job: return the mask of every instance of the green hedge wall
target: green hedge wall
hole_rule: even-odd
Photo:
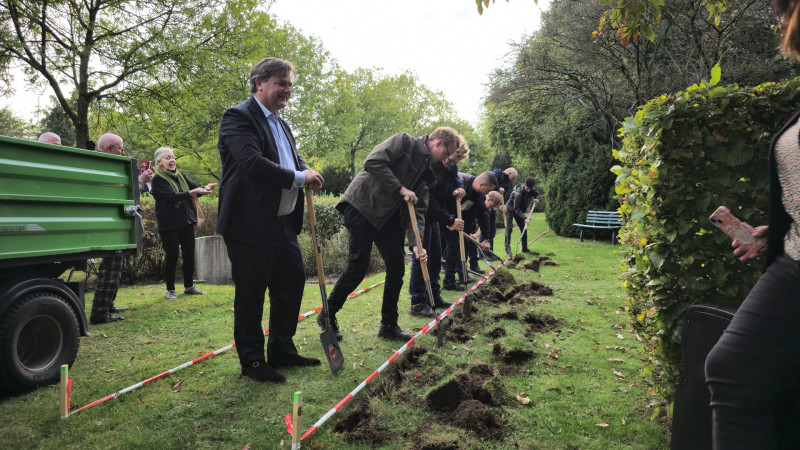
[[[636,115],[625,120],[621,133],[624,145],[613,155],[621,162],[611,170],[617,174],[616,189],[625,223],[619,234],[623,244],[622,279],[627,295],[626,308],[638,336],[643,339],[648,356],[645,375],[650,378],[663,397],[670,401],[680,375],[680,342],[684,312],[691,304],[712,302],[740,304],[761,274],[763,260],[741,264],[732,254],[729,238],[710,224],[708,217],[720,205],[728,206],[736,215],[754,226],[766,224],[768,185],[768,147],[775,134],[800,104],[800,78],[781,83],[768,83],[752,88],[733,86],[714,86],[715,81],[690,87],[685,91],[655,99],[640,108]]]

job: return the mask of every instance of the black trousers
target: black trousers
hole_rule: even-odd
[[[397,325],[398,313],[397,305],[405,271],[404,233],[401,225],[404,221],[405,205],[394,212],[392,216],[380,230],[375,229],[353,206],[346,205],[343,213],[345,225],[349,232],[349,257],[347,265],[329,295],[328,302],[331,312],[335,313],[342,309],[347,298],[363,280],[369,266],[372,243],[376,245],[384,261],[386,268],[386,279],[384,287],[381,320],[384,325]]]
[[[800,317],[800,264],[784,254],[775,261],[760,278],[738,310],[730,324],[706,359],[706,381],[711,394],[713,442],[714,449],[765,449],[782,447],[782,432],[777,425],[781,418],[783,402],[796,396],[800,379],[800,327],[797,322]]]
[[[190,287],[194,285],[193,276],[195,265],[195,232],[193,223],[175,230],[163,231],[159,232],[165,252],[165,270],[164,274],[167,290],[175,290],[175,274],[178,262],[179,245],[183,259],[183,271],[184,287]]]
[[[505,231],[505,245],[507,252],[510,248],[511,242],[511,236],[513,229],[513,223],[515,220],[520,230],[525,229],[525,232],[523,232],[521,237],[522,247],[523,250],[528,249],[527,240],[527,231],[525,228],[525,219],[513,216],[507,212],[506,215],[506,219],[507,225]]]
[[[426,222],[423,237],[423,246],[428,254],[428,261],[427,266],[431,287],[431,291],[434,297],[435,302],[441,291],[439,281],[442,251],[441,247],[440,228],[438,222]],[[412,253],[412,261],[410,271],[409,288],[409,292],[411,296],[411,305],[420,304],[420,303],[429,304],[428,296],[420,262]]]
[[[234,313],[234,338],[241,365],[264,359],[264,333],[262,326],[265,292],[269,287],[269,333],[266,352],[268,358],[282,360],[298,353],[292,339],[296,332],[305,282],[305,274],[300,247],[294,230],[288,220],[277,220],[266,230],[253,231],[266,233],[269,237],[261,246],[243,243],[230,236],[224,237],[232,267],[232,275],[235,286]]]

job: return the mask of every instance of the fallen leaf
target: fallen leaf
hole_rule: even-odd
[[[621,378],[623,378],[626,376],[623,373],[615,370],[611,372],[613,373],[613,374]]]
[[[324,443],[316,443],[312,448],[312,450],[318,450],[323,448],[324,447]]]
[[[578,319],[579,322],[584,323],[586,322],[582,319]]]
[[[417,371],[413,373],[413,376],[416,378],[418,378],[422,376],[422,373],[419,371]]]
[[[516,400],[523,405],[527,405],[531,402],[530,398],[524,397],[519,396],[521,395],[516,395]]]
[[[183,384],[184,380],[181,380],[175,384],[172,388],[173,392],[174,391],[180,387]]]
[[[594,425],[597,427],[609,427],[610,425],[606,423],[599,423]]]
[[[114,372],[114,369],[109,369],[105,370],[105,373],[110,373]]]
[[[623,426],[625,426],[626,425],[626,421],[623,417],[621,420],[622,427]]]
[[[618,358],[608,358],[608,361],[617,362],[626,362],[622,359]]]
[[[625,337],[619,333],[618,332],[615,336],[622,340],[625,340]]]

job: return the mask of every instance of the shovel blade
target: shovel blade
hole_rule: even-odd
[[[328,326],[320,335],[320,340],[330,368],[331,372],[335,373],[343,367],[344,358],[332,327]]]

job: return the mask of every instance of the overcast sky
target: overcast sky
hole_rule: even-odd
[[[489,74],[506,62],[512,44],[538,29],[540,14],[548,5],[548,0],[540,0],[538,5],[532,0],[498,0],[479,16],[474,0],[433,0],[421,1],[397,0],[277,0],[269,11],[280,20],[289,22],[305,34],[317,37],[342,67],[351,72],[358,68],[383,68],[385,73],[396,74],[409,70],[415,72],[427,87],[444,92],[445,97],[454,104],[459,115],[476,125]],[[48,107],[50,91],[29,92],[24,89],[24,75],[16,70],[17,78],[14,83],[17,94],[10,98],[0,98],[0,106],[8,106],[18,115],[33,119],[36,107]]]
[[[367,68],[380,67],[390,74],[397,74],[407,70],[414,71],[428,88],[444,92],[446,98],[453,103],[462,117],[476,125],[489,74],[504,63],[512,42],[518,42],[538,29],[541,10],[547,8],[549,0],[539,0],[538,5],[532,0],[498,0],[478,15],[475,0],[434,0],[420,1],[398,0],[349,0],[342,2],[330,0],[277,0],[270,10],[280,20],[287,21],[307,35],[315,36],[321,40],[325,49],[349,72],[359,67]]]

